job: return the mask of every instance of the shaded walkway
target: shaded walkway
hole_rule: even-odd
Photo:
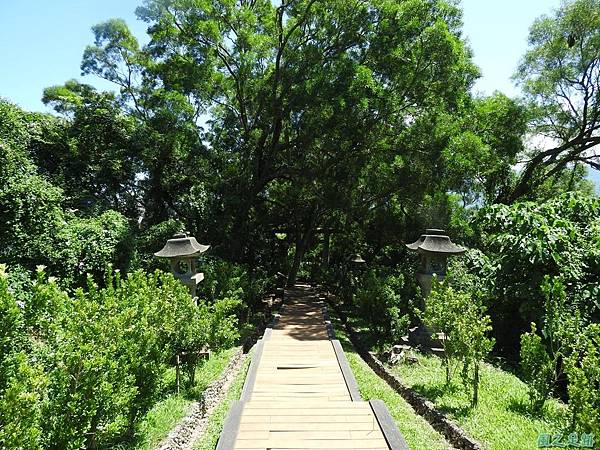
[[[267,329],[263,338],[257,344],[241,398],[231,409],[217,448],[222,450],[229,449],[389,449],[408,448],[401,437],[383,403],[379,401],[364,402],[360,398],[355,381],[342,350],[324,316],[324,306],[307,286],[298,285],[295,289],[286,291],[286,300],[279,319],[273,329]]]

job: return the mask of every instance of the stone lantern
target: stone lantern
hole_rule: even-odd
[[[450,238],[445,234],[444,230],[436,229],[428,229],[416,242],[406,245],[408,248],[419,253],[421,261],[421,265],[417,275],[418,280],[424,297],[428,296],[431,290],[433,276],[435,275],[439,281],[444,280],[447,270],[447,260],[449,256],[459,255],[465,253],[465,249],[451,242]],[[426,328],[424,324],[423,324],[409,330],[408,342],[412,345],[418,345],[440,356],[444,355],[443,341],[447,338],[441,333],[432,333]]]
[[[405,245],[410,249],[416,251],[420,254],[421,262],[421,266],[419,272],[417,272],[417,278],[422,289],[423,295],[426,296],[430,293],[433,275],[436,275],[437,279],[441,281],[445,277],[447,269],[447,260],[448,256],[461,255],[467,250],[451,242],[450,238],[445,234],[444,230],[436,229],[428,229],[415,243]]]
[[[343,294],[344,302],[350,301],[354,295],[358,286],[363,267],[367,264],[360,254],[354,254],[347,257],[346,262],[343,266],[343,278],[347,283],[348,291]]]
[[[181,281],[190,291],[192,297],[196,297],[196,290],[197,286],[204,278],[204,274],[196,271],[196,260],[199,255],[207,250],[211,246],[199,244],[195,237],[188,236],[186,232],[175,234],[172,239],[169,239],[163,248],[154,254],[155,256],[169,259],[174,277]]]

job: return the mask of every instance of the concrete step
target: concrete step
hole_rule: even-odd
[[[445,356],[445,352],[443,348],[437,347],[433,347],[429,349],[432,354],[439,357],[443,357]]]

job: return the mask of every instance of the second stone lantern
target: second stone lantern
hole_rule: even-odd
[[[172,239],[169,239],[163,248],[153,255],[169,259],[174,277],[182,282],[190,291],[191,296],[196,298],[196,291],[197,285],[204,279],[204,274],[200,272],[196,272],[196,260],[200,254],[204,253],[210,246],[201,244],[197,242],[196,238],[185,233],[179,233],[174,235]]]
[[[431,289],[433,275],[436,275],[437,279],[441,281],[445,277],[447,269],[447,258],[450,256],[461,255],[467,250],[453,243],[443,230],[437,229],[427,229],[425,233],[415,242],[411,244],[405,244],[408,248],[419,253],[421,260],[421,266],[419,272],[417,272],[417,278],[421,287],[424,298],[430,293]]]

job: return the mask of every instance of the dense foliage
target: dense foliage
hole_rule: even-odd
[[[537,334],[536,323],[531,323],[531,331],[521,336],[521,362],[529,389],[532,411],[539,412],[551,394],[555,393],[560,379],[566,379],[569,408],[569,428],[579,431],[597,433],[600,429],[598,418],[600,414],[600,405],[597,400],[597,392],[600,387],[598,374],[598,325],[586,310],[576,306],[568,295],[563,279],[558,277],[552,278],[546,276],[541,287],[545,297],[544,314],[542,318],[541,333]]]
[[[409,322],[409,317],[407,313],[408,305],[402,305],[401,293],[404,285],[402,274],[398,276],[390,275],[380,278],[373,270],[360,279],[360,285],[356,291],[355,301],[358,313],[372,327],[375,334],[381,337],[388,337],[398,340],[407,333]]]
[[[148,274],[138,271],[122,278],[118,272],[106,279],[106,287],[98,288],[90,278],[87,289],[77,289],[72,296],[61,290],[54,279],[46,277],[42,267],[24,301],[16,300],[15,287],[3,267],[0,279],[0,298],[2,302],[2,339],[0,401],[2,406],[0,444],[9,448],[51,448],[62,449],[93,448],[126,435],[137,421],[153,405],[164,386],[164,374],[176,354],[192,354],[206,347],[216,350],[232,345],[237,336],[237,324],[234,313],[240,301],[232,298],[196,305],[185,288],[170,275],[159,272]]]
[[[544,314],[545,298],[541,286],[545,276],[561,276],[566,286],[573,306],[599,319],[600,277],[600,199],[596,196],[589,196],[578,194],[566,194],[542,203],[521,202],[512,206],[495,205],[480,211],[476,224],[476,231],[479,236],[481,248],[489,259],[487,275],[491,314],[494,328],[498,335],[498,344],[508,352],[512,349],[517,349],[520,334],[528,329],[530,322],[539,320]]]
[[[205,233],[207,240],[217,244],[220,256],[277,271],[292,250],[287,272],[292,283],[306,254],[314,245],[319,229],[327,226],[349,234],[364,221],[405,220],[402,204],[411,204],[415,210],[423,196],[445,188],[470,173],[454,155],[459,144],[451,135],[469,120],[472,103],[467,91],[478,73],[460,36],[460,10],[448,1],[373,1],[351,4],[344,2],[293,1],[276,5],[269,1],[247,2],[196,2],[152,0],[137,9],[138,16],[149,24],[150,42],[142,49],[123,21],[113,20],[94,26],[95,42],[84,51],[82,72],[106,78],[121,89],[116,98],[74,81],[47,89],[43,99],[64,117],[70,148],[59,141],[35,152],[37,165],[55,176],[79,207],[88,210],[111,206],[150,228],[174,217],[187,228]],[[512,100],[499,95],[489,102],[481,101],[476,108],[477,122],[471,133],[482,133],[472,150],[480,159],[490,155],[490,146],[506,141],[491,172],[505,173],[518,150],[507,144],[523,131],[519,127],[500,138],[482,132],[522,120],[522,113]],[[436,170],[427,160],[448,164],[450,181],[428,185]],[[287,234],[282,251],[274,252],[274,231]],[[495,190],[498,179],[478,192]],[[68,175],[83,173],[74,184]],[[74,162],[69,155],[84,154]],[[90,130],[98,136],[91,142]]]
[[[65,207],[67,200],[63,191],[38,170],[31,157],[31,150],[43,144],[49,132],[61,126],[54,119],[24,112],[7,102],[0,100],[0,213],[2,217],[0,224],[0,261],[13,265],[20,265],[32,271],[39,263],[48,266],[52,274],[59,277],[63,284],[83,284],[88,273],[99,279],[110,265],[124,269],[128,267],[131,245],[130,226],[126,218],[116,211],[106,210],[93,217],[80,217]]]
[[[579,335],[575,336],[570,353],[565,359],[565,369],[569,382],[568,387],[569,403],[571,414],[571,427],[586,432],[594,431],[596,437],[600,432],[600,402],[597,394],[600,389],[600,325],[594,323],[584,328]]]

